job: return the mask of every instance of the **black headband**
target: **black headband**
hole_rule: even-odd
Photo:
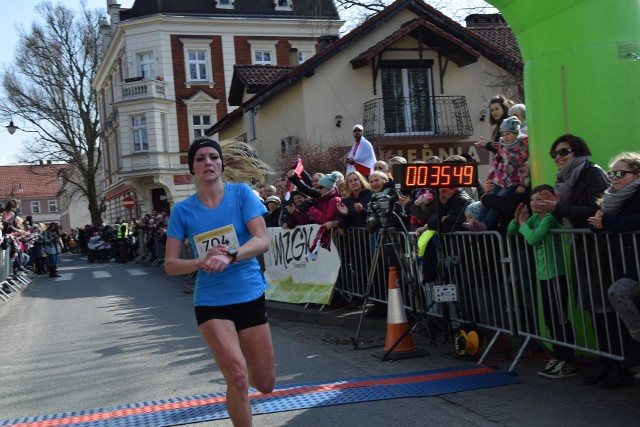
[[[209,147],[213,148],[217,150],[219,154],[220,160],[223,164],[222,171],[224,171],[224,166],[222,152],[220,145],[215,141],[211,139],[200,139],[193,142],[189,148],[188,153],[188,164],[189,170],[192,175],[194,174],[193,167],[196,152],[201,148],[205,147]]]

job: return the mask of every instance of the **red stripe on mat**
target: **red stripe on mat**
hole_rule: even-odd
[[[303,387],[276,390],[266,395],[258,392],[249,394],[249,398],[270,398],[300,394],[317,393],[346,389],[374,386],[404,384],[437,380],[491,373],[495,372],[494,369],[483,367],[474,369],[406,377],[370,380]],[[214,397],[203,399],[197,399],[181,402],[176,402],[110,411],[93,414],[69,417],[16,424],[10,427],[53,427],[108,419],[171,410],[222,403],[226,401],[226,397]]]

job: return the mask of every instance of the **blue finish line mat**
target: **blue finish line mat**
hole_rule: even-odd
[[[482,366],[473,366],[424,371],[392,375],[352,378],[327,382],[318,382],[283,386],[266,395],[253,391],[249,394],[254,415],[334,405],[409,397],[424,397],[520,383],[518,379],[505,372]],[[85,427],[173,426],[229,418],[226,410],[224,394],[208,394],[115,406],[110,408],[97,409],[10,420],[0,420],[0,426],[25,427],[53,427],[62,426]]]

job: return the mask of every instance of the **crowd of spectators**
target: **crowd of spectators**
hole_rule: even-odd
[[[341,237],[352,227],[365,227],[371,233],[381,227],[380,221],[391,221],[393,229],[414,231],[419,236],[426,231],[446,233],[454,231],[496,231],[503,235],[521,235],[536,251],[554,252],[551,246],[559,244],[546,236],[549,229],[578,228],[604,229],[614,231],[640,231],[640,211],[638,207],[640,180],[640,153],[623,153],[612,162],[608,173],[590,160],[591,153],[585,141],[572,134],[561,135],[550,146],[550,155],[558,170],[555,182],[531,189],[530,165],[525,104],[515,104],[499,94],[490,100],[490,121],[493,126],[491,136],[478,140],[476,147],[490,152],[490,168],[488,176],[481,176],[472,188],[419,189],[407,194],[399,194],[394,187],[391,165],[407,160],[397,156],[386,161],[374,159],[368,173],[361,173],[362,165],[354,169],[353,154],[362,135],[361,125],[354,126],[356,141],[346,160],[348,167],[345,177],[338,171],[304,171],[294,168],[272,185],[257,188],[256,192],[267,204],[269,211],[268,226],[288,229],[308,223],[320,224],[322,229],[335,231]],[[609,301],[599,301],[603,314],[593,313],[595,317],[605,315],[612,304],[630,331],[623,331],[629,356],[626,365],[640,363],[640,312],[634,302],[640,297],[637,268],[631,243],[627,242],[626,247],[612,248],[628,259],[616,273],[620,278],[609,291]],[[566,311],[567,301],[576,296],[567,294],[572,288],[560,262],[540,255],[535,258],[539,287],[546,287],[537,301],[554,331],[560,331],[560,339],[571,345],[574,339]],[[616,388],[632,383],[628,366],[604,362],[601,371],[594,377],[585,377],[583,382],[605,388]],[[551,361],[538,373],[545,378],[568,378],[578,375],[571,351],[556,344]],[[574,280],[587,285],[599,263],[588,259],[594,251],[586,242],[573,239],[572,251],[589,254],[579,262]],[[436,280],[437,239],[431,239],[424,250],[422,262],[424,284]],[[435,156],[414,163],[476,162],[471,156],[465,154],[441,159]],[[376,210],[389,199],[392,214],[381,216]],[[606,339],[608,331],[599,331],[598,336]],[[616,323],[610,320],[595,323],[603,325]],[[548,264],[553,262],[555,270],[550,273]],[[610,200],[616,200],[615,208],[610,208]],[[626,215],[617,222],[616,217],[622,213]],[[622,181],[630,186],[623,191]]]
[[[18,213],[18,203],[14,200],[9,200],[2,209],[0,244],[1,249],[9,251],[12,273],[31,271],[38,275],[47,274],[51,277],[59,277],[57,266],[59,253],[77,253],[87,256],[88,262],[109,262],[126,263],[136,259],[142,244],[151,255],[151,260],[162,256],[159,246],[166,240],[166,232],[168,224],[168,213],[153,211],[140,219],[127,220],[118,218],[114,224],[107,223],[87,225],[80,228],[60,230],[57,223],[34,223],[31,216],[27,216],[23,219]],[[10,292],[10,287],[4,290]]]

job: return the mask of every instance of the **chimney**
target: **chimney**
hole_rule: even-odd
[[[117,0],[107,0],[107,12],[109,15],[112,28],[112,31],[114,25],[120,22],[120,4],[117,3]]]
[[[465,17],[466,26],[467,28],[490,27],[506,27],[507,25],[503,18],[501,14],[473,14]]]
[[[291,66],[295,67],[299,65],[298,50],[297,48],[290,48],[289,51],[289,58],[290,66]]]
[[[52,163],[52,161],[51,160],[47,160],[47,165],[51,165]]]
[[[318,42],[317,51],[319,51],[323,50],[338,40],[340,38],[336,35],[326,35],[320,37]]]
[[[99,21],[99,30],[101,37],[102,44],[103,50],[103,54],[107,49],[111,40],[111,27],[105,16],[102,16]]]

